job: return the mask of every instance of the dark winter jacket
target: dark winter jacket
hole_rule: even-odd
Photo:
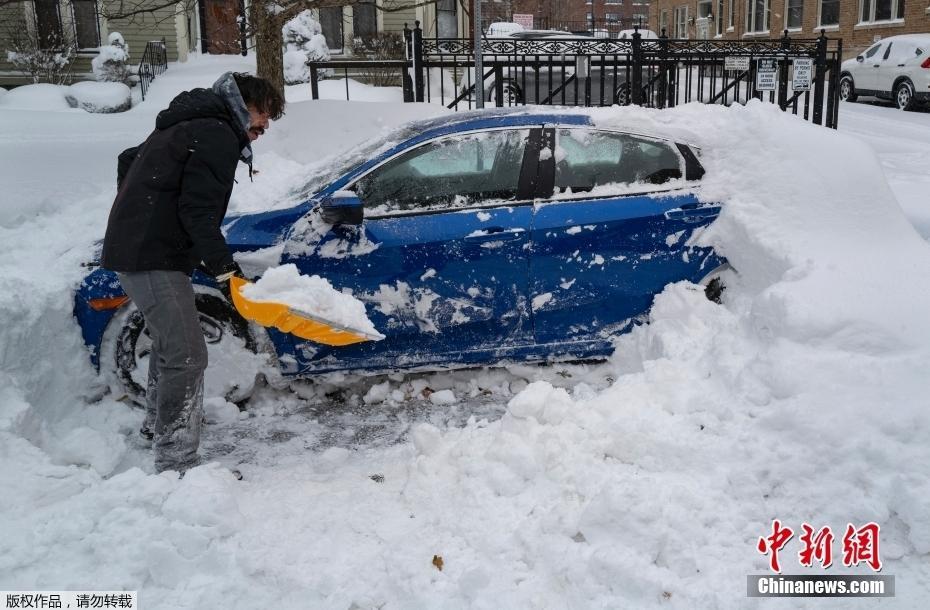
[[[143,144],[120,155],[118,167],[118,192],[110,213],[102,254],[102,267],[115,271],[173,270],[190,274],[201,261],[211,273],[218,274],[232,266],[233,260],[220,229],[233,187],[236,166],[244,149],[248,150],[249,140],[240,120],[234,117],[223,97],[207,89],[197,89],[179,94],[157,117],[155,130]]]

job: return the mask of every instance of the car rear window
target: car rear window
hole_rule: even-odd
[[[558,135],[555,175],[556,195],[595,191],[599,187],[609,185],[662,185],[682,178],[681,159],[672,146],[667,143],[625,134],[584,129],[560,129]]]

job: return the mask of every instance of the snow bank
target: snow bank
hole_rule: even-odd
[[[367,316],[364,304],[350,294],[340,292],[333,288],[329,281],[316,275],[310,276],[301,275],[293,263],[267,269],[260,279],[255,282],[244,285],[241,289],[242,296],[253,301],[283,303],[296,310],[307,313],[315,317],[348,329],[360,331],[373,337],[384,338],[375,328]]]
[[[238,450],[246,477],[241,483],[216,465],[194,469],[181,481],[151,474],[151,455],[134,439],[142,414],[102,393],[71,315],[71,296],[104,226],[113,195],[113,152],[148,135],[158,103],[110,117],[0,113],[0,139],[22,213],[0,231],[0,589],[138,589],[146,608],[235,606],[297,608],[745,607],[745,574],[766,572],[767,559],[754,548],[775,517],[797,529],[803,521],[841,531],[847,522],[881,524],[884,573],[896,575],[898,606],[925,607],[930,503],[930,423],[927,416],[929,248],[902,218],[873,154],[856,139],[803,123],[762,104],[727,109],[687,105],[671,110],[605,109],[597,122],[678,135],[701,146],[707,171],[701,198],[726,202],[720,218],[696,240],[718,247],[734,265],[722,306],[708,302],[695,285],[672,284],[655,300],[649,323],[618,339],[616,356],[586,377],[567,367],[522,367],[519,378],[478,371],[436,374],[428,379],[389,376],[356,393],[343,375],[259,392],[243,415],[219,396],[208,396],[208,440]],[[280,180],[295,188],[336,147],[424,109],[317,102],[294,106],[255,148],[267,165],[252,184],[241,178],[235,194],[251,204],[278,192]],[[155,81],[156,101],[173,87],[201,85],[231,66],[210,58]],[[61,171],[56,155],[75,137],[84,153],[75,163],[91,181]],[[798,572],[796,538],[781,557],[787,573]],[[836,557],[831,573],[848,573]]]
[[[110,113],[123,112],[131,108],[131,93],[128,86],[120,82],[100,82],[86,81],[73,84],[67,90],[66,99],[71,106],[80,108],[91,113]]]
[[[67,86],[40,83],[16,87],[0,97],[0,108],[7,109],[40,110],[70,110],[71,108],[66,99]]]

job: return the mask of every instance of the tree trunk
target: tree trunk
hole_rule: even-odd
[[[280,93],[284,96],[283,44],[282,26],[276,16],[266,11],[266,3],[253,1],[250,7],[250,19],[256,42],[256,51],[257,75],[271,82]]]

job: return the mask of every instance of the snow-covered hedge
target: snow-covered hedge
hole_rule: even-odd
[[[0,94],[0,107],[14,109],[50,111],[60,111],[79,108],[92,113],[109,113],[122,112],[131,108],[131,96],[129,87],[122,83],[106,83],[88,81],[76,83],[70,86],[41,83],[22,86]]]
[[[108,37],[109,44],[100,47],[98,55],[92,60],[92,69],[97,81],[129,84],[132,74],[130,63],[130,48],[119,32],[111,32]]]
[[[34,110],[67,110],[71,108],[65,98],[65,91],[69,88],[65,86],[46,83],[37,83],[18,87],[11,90],[0,98],[0,107],[13,109]]]
[[[120,82],[97,82],[87,81],[73,84],[67,89],[66,100],[71,107],[79,108],[92,113],[113,113],[127,111],[131,106],[131,95],[129,87],[125,84]]]
[[[287,84],[305,83],[310,81],[310,69],[305,65],[307,61],[325,61],[330,59],[330,52],[320,24],[313,17],[311,11],[307,10],[302,12],[283,26],[282,31],[285,45],[284,56],[284,77]]]

